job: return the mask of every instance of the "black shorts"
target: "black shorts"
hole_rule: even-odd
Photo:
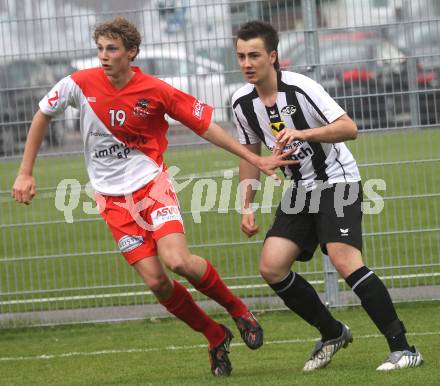
[[[327,254],[326,246],[327,242],[339,242],[351,245],[362,252],[362,214],[361,205],[363,198],[361,181],[352,183],[338,183],[329,185],[318,194],[317,193],[301,191],[295,188],[288,190],[277,209],[273,225],[266,235],[266,239],[273,236],[286,238],[296,243],[303,250],[296,260],[303,261],[310,261],[319,243],[323,253]]]

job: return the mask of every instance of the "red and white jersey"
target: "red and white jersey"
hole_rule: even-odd
[[[131,67],[135,74],[121,90],[116,89],[105,75],[102,68],[96,68],[79,71],[59,81],[39,103],[40,110],[46,115],[54,116],[64,111],[70,105],[80,110],[81,133],[84,143],[85,158],[88,173],[92,186],[97,192],[108,195],[122,195],[134,192],[155,178],[163,168],[163,154],[167,147],[166,133],[169,126],[163,115],[167,114],[200,135],[206,131],[211,121],[212,107],[158,79],[142,72],[138,67]]]

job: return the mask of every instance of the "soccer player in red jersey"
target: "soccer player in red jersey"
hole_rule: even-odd
[[[91,183],[97,194],[98,207],[127,262],[132,265],[163,306],[171,313],[207,338],[212,372],[215,376],[229,376],[232,370],[228,352],[232,334],[228,328],[209,317],[195,302],[186,288],[177,281],[170,279],[163,268],[162,262],[172,271],[188,280],[196,289],[224,307],[233,318],[245,343],[252,349],[258,349],[263,344],[263,330],[245,304],[228,289],[210,262],[189,252],[185,238],[183,223],[176,195],[166,173],[163,155],[167,147],[166,135],[168,127],[165,114],[180,122],[208,141],[235,154],[256,166],[267,175],[275,176],[276,167],[296,163],[284,159],[286,155],[259,156],[247,150],[219,126],[211,121],[213,108],[194,97],[184,93],[130,64],[138,55],[141,38],[137,28],[125,18],[119,17],[96,26],[94,35],[101,67],[79,71],[59,81],[40,103],[31,125],[18,175],[13,186],[12,195],[18,203],[29,204],[37,191],[32,173],[37,153],[51,119],[71,105],[80,110],[81,133],[84,143],[86,166]]]

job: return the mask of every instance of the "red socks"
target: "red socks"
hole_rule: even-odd
[[[247,306],[236,296],[230,291],[224,283],[215,269],[208,260],[207,263],[207,267],[206,271],[199,282],[190,281],[193,286],[200,292],[204,294],[224,307],[232,317],[239,317],[246,313],[248,310]]]
[[[210,343],[210,347],[214,347],[219,345],[225,337],[225,332],[221,325],[213,320],[197,305],[191,295],[186,288],[177,281],[173,281],[174,287],[171,296],[166,300],[160,302],[167,310],[178,318],[183,321],[193,329],[204,334]]]

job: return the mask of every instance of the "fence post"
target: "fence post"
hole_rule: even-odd
[[[410,106],[411,122],[411,126],[418,129],[420,125],[420,120],[419,95],[417,80],[417,59],[411,54],[407,59],[406,66],[407,64],[408,86],[409,98]],[[413,33],[411,28],[404,28],[404,34],[406,42],[408,47],[414,47],[414,38]],[[407,11],[404,18],[405,26],[410,26],[411,20],[413,20],[412,13],[411,11]],[[408,10],[410,10],[411,6],[409,1],[405,1],[405,5]]]
[[[324,283],[325,291],[325,302],[328,307],[335,307],[339,305],[339,297],[338,278],[338,274],[332,263],[327,255],[323,254]]]
[[[320,82],[321,78],[321,70],[319,64],[319,44],[317,32],[317,11],[316,0],[302,0],[302,12],[304,27],[305,49],[307,68],[307,70],[315,81]]]
[[[314,79],[320,83],[321,71],[319,64],[319,44],[317,32],[317,11],[316,0],[302,0],[302,11],[304,26],[305,40],[307,71],[312,73]],[[326,303],[331,307],[335,306],[339,304],[338,293],[338,274],[327,255],[323,255],[324,278],[324,282]]]

